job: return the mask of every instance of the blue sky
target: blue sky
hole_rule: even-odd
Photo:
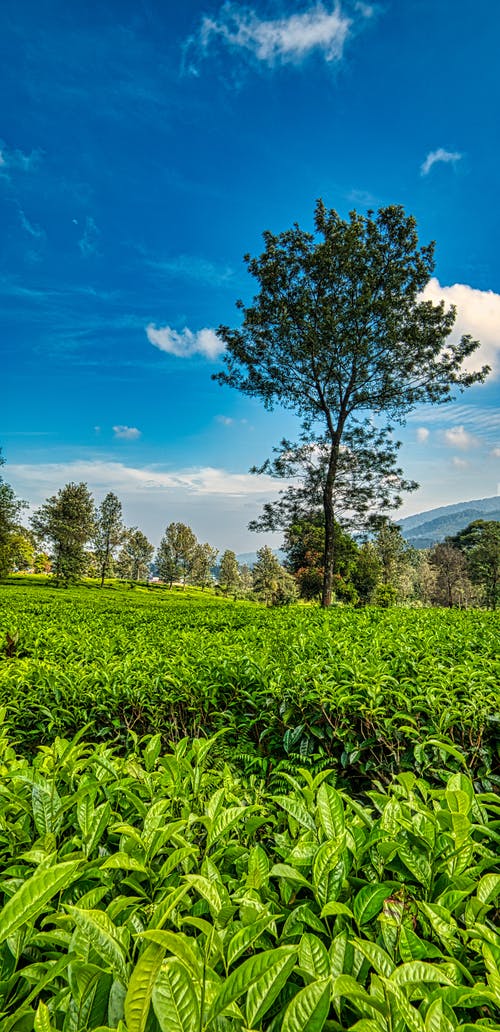
[[[223,548],[253,549],[263,542],[245,526],[278,487],[248,474],[296,424],[289,412],[264,413],[260,405],[210,381],[211,373],[221,368],[214,328],[237,322],[236,299],[251,300],[254,285],[242,262],[243,253],[260,253],[262,230],[284,231],[295,221],[310,230],[316,197],[342,214],[398,202],[417,217],[421,242],[436,239],[436,271],[428,295],[458,304],[457,328],[482,340],[481,356],[494,368],[487,384],[466,391],[453,405],[414,412],[402,434],[401,464],[422,487],[405,501],[402,515],[461,500],[496,495],[500,478],[500,418],[496,404],[500,371],[500,279],[498,181],[500,88],[497,68],[500,7],[489,0],[387,0],[383,3],[260,0],[248,5],[207,1],[75,3],[4,1],[0,18],[0,61],[3,101],[0,122],[0,283],[3,374],[0,440],[7,462],[3,476],[34,506],[69,480],[86,480],[99,499],[111,488],[122,498],[127,523],[140,525],[156,544],[170,520],[188,521],[200,538]]]

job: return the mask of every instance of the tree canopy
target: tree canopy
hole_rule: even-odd
[[[379,454],[394,455],[392,423],[402,423],[415,406],[422,403],[442,404],[452,399],[454,386],[463,389],[486,378],[487,366],[476,372],[463,372],[463,363],[480,345],[467,334],[456,341],[449,340],[455,319],[455,308],[422,300],[421,294],[434,269],[434,245],[419,246],[415,219],[395,204],[364,216],[352,211],[346,221],[318,200],[315,213],[315,235],[302,230],[297,224],[281,234],[264,233],[265,250],[259,257],[244,256],[249,270],[260,288],[251,305],[237,302],[243,321],[239,328],[221,326],[217,332],[226,345],[225,367],[214,379],[261,399],[268,408],[280,405],[295,411],[302,420],[302,440],[295,448],[316,443],[324,452],[317,489],[321,497],[325,526],[323,605],[331,604],[334,572],[334,529],[338,508],[345,508],[345,466],[349,459],[354,470],[363,450],[374,450],[377,465]],[[374,490],[367,507],[379,500],[379,488],[401,478],[401,470],[386,468],[373,486]]]
[[[52,548],[53,567],[56,583],[66,585],[76,582],[83,572],[86,565],[85,546],[93,534],[95,527],[94,501],[85,482],[80,484],[70,483],[61,488],[57,494],[51,497],[37,510],[32,519],[32,528],[38,538],[51,544]]]

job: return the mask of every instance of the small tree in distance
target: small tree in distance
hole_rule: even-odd
[[[343,506],[343,456],[350,456],[355,468],[357,455],[370,451],[377,434],[376,456],[391,451],[392,422],[403,424],[408,413],[421,403],[440,404],[451,400],[453,387],[466,388],[485,379],[489,367],[473,373],[461,371],[464,362],[480,345],[468,335],[455,342],[449,339],[455,320],[455,310],[420,298],[434,270],[434,245],[419,246],[415,220],[396,204],[364,216],[352,211],[346,221],[318,200],[315,213],[316,237],[296,225],[281,234],[264,233],[265,250],[258,258],[244,257],[260,290],[249,307],[237,301],[243,320],[240,328],[219,327],[218,334],[226,346],[224,370],[213,377],[221,384],[232,386],[249,395],[261,398],[267,409],[278,405],[294,410],[302,420],[302,443],[295,447],[318,444],[325,455],[318,474],[325,530],[322,605],[331,605],[335,567],[334,527],[338,508]]]
[[[134,526],[125,532],[123,544],[117,563],[119,576],[136,582],[147,577],[149,573],[149,564],[154,553],[154,547],[148,540],[144,533]]]
[[[277,558],[267,545],[257,551],[257,560],[253,569],[254,593],[257,598],[265,602],[267,606],[285,605],[297,598],[298,592],[294,577],[282,567]]]
[[[220,586],[225,594],[237,592],[240,585],[240,576],[238,564],[234,551],[230,550],[226,550],[221,557],[218,580]]]
[[[168,526],[158,548],[157,557],[157,565],[160,577],[168,583],[171,588],[174,581],[181,580],[184,587],[189,578],[198,544],[195,534],[190,527],[180,522],[172,522]]]
[[[212,571],[216,564],[219,551],[208,543],[198,543],[195,547],[189,579],[191,584],[201,587],[203,591],[206,587],[213,583],[212,575]]]
[[[93,539],[95,556],[101,588],[103,588],[105,577],[112,572],[113,553],[124,538],[125,528],[122,519],[122,504],[113,492],[109,492],[97,509]]]

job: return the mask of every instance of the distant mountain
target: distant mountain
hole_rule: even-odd
[[[500,495],[487,498],[461,502],[433,509],[394,521],[400,527],[405,540],[415,548],[427,548],[456,534],[474,520],[480,519],[500,521]],[[240,565],[254,566],[257,558],[255,551],[237,554],[237,560]],[[285,555],[281,550],[273,549],[281,563],[285,560]]]
[[[500,521],[500,495],[487,498],[461,502],[441,507],[401,519],[396,521],[408,543],[417,548],[426,548],[444,540],[447,536],[453,536],[473,521],[479,519]]]

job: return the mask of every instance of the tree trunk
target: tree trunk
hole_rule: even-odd
[[[333,494],[337,470],[338,450],[338,442],[333,441],[323,496],[325,524],[324,573],[321,606],[327,608],[331,606],[333,593],[333,580],[335,564],[335,527]]]

